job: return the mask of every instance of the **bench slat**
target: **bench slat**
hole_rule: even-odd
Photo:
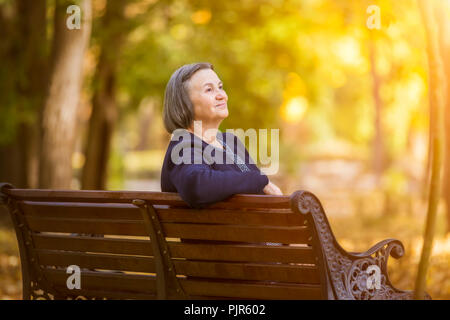
[[[169,249],[173,257],[181,257],[189,259],[202,260],[238,261],[261,262],[271,262],[275,261],[285,263],[295,263],[314,264],[315,260],[314,253],[311,247],[301,247],[285,246],[281,247],[257,245],[243,245],[237,244],[233,245],[217,244],[195,244],[169,243]]]
[[[72,251],[79,251],[86,252],[88,247],[89,252],[94,252],[118,254],[123,254],[147,256],[152,256],[152,251],[151,242],[148,240],[128,239],[110,238],[95,238],[87,236],[68,236],[45,234],[41,234],[37,233],[32,236],[36,248],[43,249],[63,250]]]
[[[321,286],[317,285],[272,284],[269,282],[249,282],[217,281],[201,280],[179,279],[185,291],[194,295],[225,296],[237,299],[243,298],[264,299],[272,300],[273,299],[302,299],[309,300],[322,299]]]
[[[311,236],[307,227],[258,227],[234,225],[211,225],[164,223],[163,228],[166,236],[187,239],[209,240],[228,241],[259,242],[276,242],[288,244],[297,244],[312,243],[307,239]]]
[[[286,263],[294,263],[315,264],[314,252],[311,247],[303,247],[285,246],[281,247],[257,245],[194,244],[188,244],[176,242],[168,242],[169,249],[173,258],[183,258],[199,260],[238,261],[263,262],[269,262],[276,261]],[[33,238],[36,248],[42,249],[76,251],[86,252],[88,247],[89,252],[105,253],[148,256],[152,256],[152,248],[149,240],[126,239],[112,238],[96,238],[84,236],[77,237],[45,234],[34,234]]]
[[[201,209],[174,208],[166,206],[155,206],[161,222],[206,223],[231,224],[254,225],[289,226],[299,226],[304,224],[305,218],[298,214],[293,213],[290,209],[264,209],[233,210],[217,209],[213,210]],[[142,220],[141,214],[138,208],[130,204],[109,204],[87,203],[57,202],[48,202],[20,201],[20,205],[25,215],[41,218],[97,219],[134,220]]]
[[[107,299],[111,299],[115,300],[124,299],[128,300],[132,299],[137,300],[156,300],[157,298],[156,294],[149,294],[136,292],[120,291],[95,290],[75,289],[71,290],[61,283],[54,286],[60,294],[63,294],[65,298],[70,297],[74,299],[81,300],[95,299],[96,300]]]
[[[58,218],[81,219],[109,219],[118,220],[122,219],[127,220],[141,220],[142,216],[138,208],[132,204],[120,203],[109,204],[101,203],[54,202],[21,201],[18,201],[20,206],[25,215],[40,218]]]
[[[280,282],[305,283],[320,284],[317,268],[313,266],[299,265],[248,263],[212,262],[198,261],[173,260],[175,268],[177,274],[195,277],[227,279],[254,280],[268,280]],[[155,273],[154,259],[150,258],[129,256],[106,255],[86,253],[80,253],[51,250],[38,250],[39,264],[47,266],[67,267],[70,265],[76,265],[81,268],[129,271],[151,273]]]
[[[167,205],[185,207],[189,207],[177,193],[162,192],[134,191],[109,191],[87,190],[61,190],[39,189],[5,189],[4,193],[18,200],[45,201],[76,202],[122,203],[131,203],[132,200],[137,199],[146,200],[153,204],[160,205]],[[239,194],[217,203],[213,204],[208,208],[227,208],[231,209],[242,208],[279,208],[290,209],[290,196],[271,196],[267,195]]]
[[[319,284],[320,280],[317,268],[315,266],[293,265],[271,264],[241,263],[236,263],[184,261],[174,261],[175,269],[178,274],[192,277],[228,279],[251,280],[265,281],[269,280],[275,282],[305,284]]]
[[[104,220],[92,219],[88,221],[80,219],[42,219],[29,216],[27,218],[29,227],[34,231],[43,232],[73,233],[106,235],[117,235],[140,236],[146,236],[146,233],[143,221],[131,220]]]
[[[188,294],[198,296],[214,296],[235,298],[272,299],[320,299],[322,298],[320,285],[275,284],[265,281],[211,281],[208,279],[197,279],[193,280],[180,278],[179,280],[182,287]],[[155,294],[155,277],[144,275],[119,274],[108,272],[101,272],[81,271],[81,290],[113,290],[137,293]],[[64,270],[46,269],[44,272],[45,277],[60,287],[66,287],[66,282],[68,275]],[[75,293],[77,290],[71,290]]]
[[[210,210],[199,210],[179,208],[155,208],[162,222],[195,223],[207,223],[243,225],[266,226],[303,226],[305,221],[304,217],[284,209],[269,210],[269,209],[262,211],[261,209],[249,211],[239,210],[226,210],[222,209]]]
[[[67,297],[71,297],[75,299],[93,299],[97,300],[105,298],[108,299],[122,299],[149,300],[156,300],[157,296],[154,294],[150,294],[131,292],[112,291],[98,290],[70,290],[66,287],[60,286],[55,286],[59,292],[63,294]],[[228,297],[199,296],[198,296],[189,296],[189,300],[229,300]]]
[[[256,242],[276,242],[290,244],[307,244],[311,243],[309,231],[307,227],[265,227],[233,225],[216,225],[194,224],[162,223],[163,227],[163,231],[167,237],[171,237],[189,239],[227,241]],[[101,220],[91,219],[88,221],[80,219],[42,219],[29,216],[27,218],[29,226],[33,231],[47,232],[116,235],[146,236],[146,231],[144,227],[143,221],[129,220]]]
[[[149,294],[156,294],[156,277],[149,275],[141,275],[121,273],[87,271],[81,270],[81,289],[104,290],[108,290],[146,293]],[[51,282],[63,287],[66,287],[66,283],[67,279],[70,275],[66,273],[65,269],[63,270],[59,269],[43,268],[44,276]]]
[[[46,266],[52,266],[67,267],[70,265],[76,265],[81,268],[92,269],[100,269],[113,270],[128,271],[152,273],[155,273],[154,261],[153,257],[121,256],[115,255],[95,254],[63,251],[51,250],[36,250],[40,264]]]

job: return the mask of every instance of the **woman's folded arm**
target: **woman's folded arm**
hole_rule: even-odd
[[[201,207],[205,205],[223,200],[235,194],[244,193],[256,194],[261,193],[268,182],[268,177],[257,171],[240,172],[234,171],[220,171],[212,169],[208,164],[180,164],[174,166],[170,173],[170,178],[184,202],[185,201],[192,207]]]

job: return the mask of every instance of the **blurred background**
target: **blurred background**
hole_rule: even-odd
[[[229,97],[229,117],[221,124],[221,129],[280,129],[279,172],[269,178],[287,195],[298,189],[311,191],[320,198],[339,243],[348,251],[364,251],[377,242],[387,238],[397,238],[405,244],[406,254],[402,259],[390,262],[390,276],[395,286],[404,290],[413,290],[423,238],[430,174],[430,92],[435,89],[429,85],[426,31],[416,0],[242,0],[238,1],[138,0],[0,0],[0,181],[22,188],[131,190],[160,191],[160,169],[170,137],[162,125],[162,107],[165,85],[174,71],[183,64],[206,61],[212,63]],[[431,263],[427,280],[427,290],[434,299],[450,299],[450,208],[450,168],[450,159],[447,155],[444,166],[443,189]],[[7,211],[0,207],[0,299],[21,299],[20,262],[15,234]],[[440,67],[447,81],[440,87],[445,100],[447,151],[450,146],[450,0],[433,0],[442,63]],[[77,10],[66,10],[75,3],[82,18],[77,22]]]

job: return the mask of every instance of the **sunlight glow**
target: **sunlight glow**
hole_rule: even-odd
[[[192,14],[191,19],[195,24],[207,24],[211,19],[211,11],[207,10],[198,10]]]
[[[282,116],[285,121],[292,123],[298,123],[303,117],[308,107],[308,103],[307,99],[301,96],[298,96],[291,99],[283,106],[282,111]]]
[[[350,66],[359,66],[362,61],[359,44],[357,40],[351,37],[346,36],[342,38],[334,44],[334,50],[336,55],[343,64]]]

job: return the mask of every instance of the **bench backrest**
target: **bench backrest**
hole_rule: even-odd
[[[298,193],[291,196],[238,195],[204,209],[191,209],[176,194],[156,192],[78,191],[14,189],[4,185],[3,194],[11,213],[19,243],[22,267],[24,298],[121,298],[154,299],[158,298],[221,299],[326,299],[328,290],[323,263],[323,253],[320,245],[315,245],[316,231],[310,216],[299,212]],[[67,285],[67,268],[73,265],[81,268],[81,289],[69,289]]]

